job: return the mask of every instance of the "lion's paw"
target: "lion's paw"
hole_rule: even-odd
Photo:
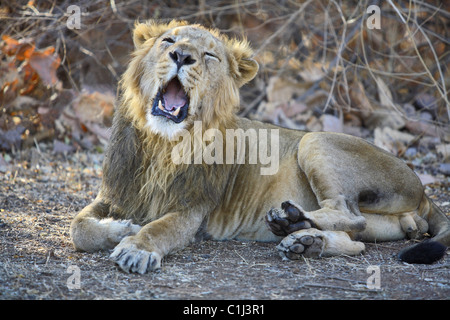
[[[283,259],[297,260],[301,258],[301,257],[314,258],[320,257],[323,250],[323,237],[319,234],[310,233],[301,231],[299,231],[290,234],[281,241],[277,248],[280,254]]]
[[[289,201],[284,201],[281,206],[281,209],[272,209],[267,213],[266,218],[266,222],[272,232],[276,235],[281,236],[285,236],[299,230],[306,229],[310,228],[314,226],[310,220],[306,219],[303,213],[303,210]]]
[[[115,220],[111,218],[107,218],[99,221],[99,224],[108,228],[108,237],[111,242],[115,245],[119,243],[124,237],[134,235],[140,231],[141,225],[133,224],[131,220]]]
[[[120,223],[125,227],[127,228],[129,233],[128,235],[132,235],[136,234],[140,231],[142,227],[139,225],[132,223],[132,220],[119,220],[119,224]]]
[[[127,272],[132,272],[137,273],[144,274],[150,271],[156,271],[160,270],[161,266],[161,255],[156,252],[151,252],[137,248],[136,244],[134,244],[132,240],[132,236],[123,239],[115,248],[109,258],[118,264],[121,269]]]

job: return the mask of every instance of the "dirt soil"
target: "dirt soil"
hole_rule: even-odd
[[[442,260],[432,265],[408,265],[397,260],[396,255],[401,248],[411,244],[411,240],[374,244],[368,244],[364,255],[354,257],[346,256],[318,259],[305,259],[297,261],[282,261],[275,249],[275,243],[264,243],[231,241],[223,242],[207,241],[195,244],[164,259],[161,272],[141,275],[123,273],[108,257],[110,252],[82,253],[74,251],[69,238],[69,225],[75,214],[94,199],[100,183],[102,154],[82,152],[66,155],[53,155],[50,145],[39,144],[39,148],[34,148],[18,153],[0,173],[0,300],[13,299],[259,299],[450,299],[450,257],[448,252]],[[445,211],[450,212],[448,177],[446,183],[427,191]],[[377,286],[373,280],[379,267],[380,284],[379,289],[370,289],[367,284]]]

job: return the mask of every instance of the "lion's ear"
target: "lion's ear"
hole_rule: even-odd
[[[239,65],[239,69],[240,75],[238,83],[239,87],[240,87],[249,82],[255,77],[259,69],[259,65],[258,64],[254,59],[250,58],[246,59],[241,59],[238,64]]]
[[[173,28],[180,26],[188,25],[188,22],[184,21],[180,21],[174,20],[168,23],[159,23],[154,20],[150,20],[144,23],[135,22],[135,27],[133,33],[133,38],[134,44],[136,48],[141,48],[142,44],[149,40],[157,38],[167,31]]]
[[[252,80],[256,75],[258,71],[259,67],[258,63],[252,58],[253,52],[249,45],[248,40],[241,40],[233,39],[228,41],[227,46],[229,49],[231,54],[230,65],[231,72],[236,81],[238,87],[240,87]]]

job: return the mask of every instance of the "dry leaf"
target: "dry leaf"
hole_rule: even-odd
[[[378,92],[379,100],[381,105],[386,107],[390,107],[393,106],[393,101],[392,94],[389,88],[381,78],[377,77],[376,76],[376,81]]]
[[[294,80],[286,79],[279,77],[271,77],[268,84],[267,89],[267,98],[268,102],[288,103],[295,95],[299,96],[305,92],[304,85],[298,83]]]
[[[19,41],[12,38],[6,35],[2,35],[2,39],[4,43],[2,50],[6,55],[11,56],[15,56],[17,60],[21,61],[29,59],[34,51],[35,47],[32,41],[28,39],[23,39]]]
[[[28,63],[26,63],[23,67],[22,69],[23,73],[23,83],[24,87],[20,89],[19,93],[22,95],[25,95],[33,91],[36,87],[39,81],[39,76],[35,71],[32,66]]]
[[[316,132],[318,131],[322,131],[323,129],[323,127],[321,121],[314,116],[311,116],[306,123],[306,127],[308,131]]]
[[[389,112],[376,112],[372,113],[365,118],[364,122],[367,128],[373,129],[378,127],[382,128],[387,127],[394,129],[400,129],[404,127],[406,123],[402,116],[395,112]]]
[[[92,132],[105,147],[108,143],[111,134],[111,130],[97,123],[86,123],[86,126],[90,132]]]
[[[287,117],[292,118],[299,114],[303,113],[308,109],[307,105],[301,102],[299,102],[294,100],[290,100],[288,104],[283,104],[282,107]]]
[[[430,123],[426,121],[421,120],[417,121],[411,120],[406,122],[405,127],[411,132],[417,134],[425,134],[429,136],[437,137],[445,135],[445,131],[441,128],[436,125],[437,124]]]
[[[19,77],[19,72],[15,66],[14,62],[8,61],[0,61],[0,97],[4,96],[8,93],[12,93],[12,98],[14,98],[20,78]]]
[[[352,107],[356,108],[362,111],[364,115],[367,115],[368,113],[373,112],[373,107],[369,100],[367,96],[364,88],[362,84],[358,81],[355,81],[351,86],[349,91],[350,97],[352,103]]]
[[[114,109],[115,100],[115,96],[111,93],[103,93],[96,91],[92,93],[82,92],[73,104],[74,111],[79,120],[83,123],[93,122],[98,123],[105,124],[109,126],[111,121],[112,116]]]
[[[395,130],[389,127],[382,128],[376,128],[374,132],[374,144],[377,146],[398,156],[399,155],[405,152],[407,147],[410,143],[415,137],[413,135]]]
[[[37,73],[45,85],[54,85],[59,81],[56,75],[56,71],[60,65],[61,61],[60,57],[54,54],[55,49],[52,46],[46,49],[41,51],[34,51],[29,59],[29,63],[31,66]]]
[[[301,67],[299,73],[303,80],[307,82],[315,82],[322,79],[325,75],[325,73],[323,70],[323,64],[315,62],[311,59],[307,59],[307,60],[303,62]]]

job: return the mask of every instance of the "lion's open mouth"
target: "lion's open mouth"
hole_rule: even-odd
[[[179,123],[183,121],[187,116],[189,103],[189,99],[187,94],[184,90],[182,85],[176,76],[172,80],[167,83],[167,85],[159,90],[154,100],[151,113],[156,116],[162,116],[175,122],[175,123]]]

